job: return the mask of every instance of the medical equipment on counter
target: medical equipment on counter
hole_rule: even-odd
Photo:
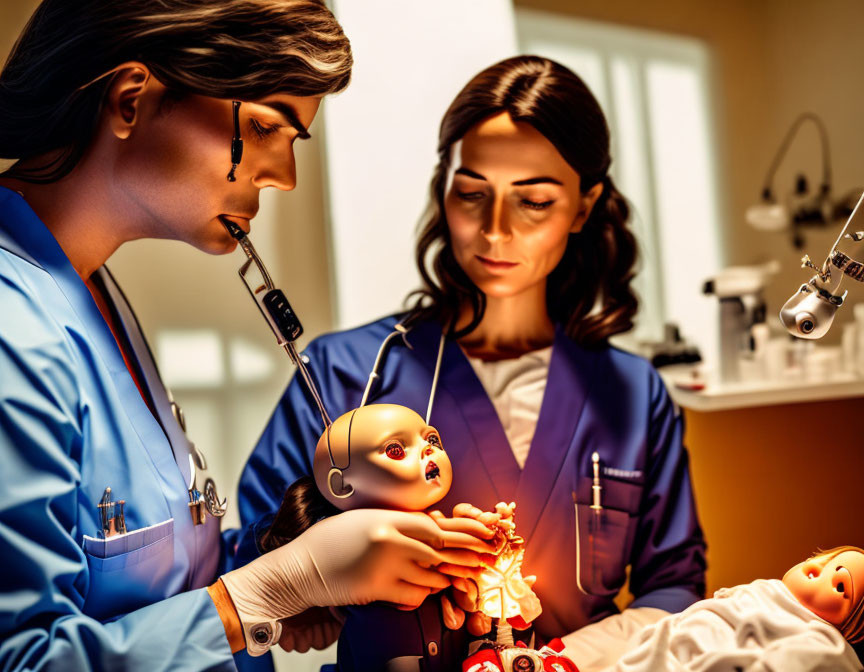
[[[752,348],[752,330],[754,326],[765,322],[766,308],[762,292],[771,278],[779,269],[779,262],[774,261],[759,266],[733,267],[723,269],[714,277],[705,282],[703,293],[716,295],[720,303],[720,380],[725,383],[738,381],[741,377],[740,366],[740,357]]]
[[[233,238],[238,241],[248,260],[240,267],[239,274],[259,309],[275,335],[279,346],[283,347],[291,360],[297,367],[313,398],[321,415],[325,428],[332,424],[319,392],[293,342],[304,332],[302,326],[283,291],[276,288],[270,275],[245,232],[237,225],[221,215],[220,220]]]
[[[791,226],[794,248],[799,249],[804,246],[803,227],[825,227],[837,220],[848,216],[855,196],[854,192],[839,199],[832,198],[832,180],[830,160],[830,147],[825,123],[814,113],[804,113],[796,118],[784,137],[779,148],[772,161],[766,176],[759,203],[748,208],[745,214],[746,222],[757,229],[767,231],[783,231]],[[786,204],[778,203],[774,193],[773,182],[777,170],[801,127],[809,120],[818,128],[822,159],[822,178],[817,193],[811,194],[806,177],[800,173],[796,176],[794,189]]]
[[[864,266],[836,248],[845,237],[859,243],[864,237],[864,232],[845,234],[858,211],[864,198],[863,192],[856,205],[821,266],[816,266],[806,254],[802,259],[802,267],[810,268],[816,272],[807,283],[802,284],[798,291],[785,303],[780,312],[780,319],[784,326],[792,335],[807,339],[819,339],[827,333],[839,308],[843,305],[847,292],[837,294],[843,273],[859,281],[864,281]],[[832,275],[831,266],[840,271],[836,276]],[[834,276],[837,280],[832,284]]]
[[[698,347],[688,342],[682,338],[680,330],[677,324],[670,322],[664,324],[663,341],[640,341],[638,345],[638,353],[650,361],[654,368],[684,364],[696,364],[702,361],[702,357]]]

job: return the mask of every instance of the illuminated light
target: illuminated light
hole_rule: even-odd
[[[521,573],[524,555],[524,539],[516,535],[512,519],[515,504],[503,509],[502,523],[509,522],[503,529],[499,528],[501,547],[494,564],[486,567],[477,579],[478,591],[478,609],[487,616],[504,620],[520,616],[527,624],[536,619],[542,611],[540,601]],[[502,513],[500,504],[497,512]]]

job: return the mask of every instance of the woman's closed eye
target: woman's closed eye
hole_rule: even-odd
[[[273,134],[283,127],[281,124],[265,124],[253,118],[250,118],[250,126],[257,136],[261,139],[263,139]]]
[[[544,210],[548,208],[555,203],[555,199],[548,200],[538,201],[526,198],[522,198],[520,202],[522,206],[532,210]]]
[[[483,199],[485,195],[482,191],[464,191],[456,190],[455,193],[459,199],[468,202],[476,202]]]

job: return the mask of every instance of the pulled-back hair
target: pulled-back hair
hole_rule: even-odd
[[[611,163],[608,126],[600,106],[583,81],[570,70],[552,60],[535,56],[518,56],[501,61],[477,74],[454,99],[441,122],[438,147],[439,160],[431,184],[431,198],[417,244],[416,259],[423,282],[408,320],[429,319],[453,325],[463,306],[469,305],[473,312],[473,320],[455,336],[466,335],[481,322],[485,308],[485,296],[455,261],[443,204],[452,146],[477,124],[501,112],[508,112],[513,121],[528,123],[547,138],[580,177],[583,193],[602,182],[604,188],[581,232],[570,235],[563,258],[547,279],[546,301],[549,318],[563,326],[570,337],[584,346],[602,345],[611,335],[631,329],[638,302],[630,287],[636,259],[636,241],[628,227],[629,206],[607,173]]]
[[[0,158],[24,160],[51,152],[60,153],[47,164],[26,170],[13,166],[5,175],[33,182],[54,182],[69,173],[82,157],[95,134],[105,94],[112,80],[102,76],[126,61],[142,61],[175,98],[190,94],[251,101],[277,92],[300,96],[319,96],[340,91],[348,85],[353,62],[349,43],[336,19],[320,0],[43,0],[19,37],[0,76]]]

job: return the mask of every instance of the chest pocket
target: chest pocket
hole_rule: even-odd
[[[119,536],[102,540],[84,535],[84,549],[89,569],[89,585],[83,612],[103,622],[168,597],[174,561],[174,518],[163,522]]]
[[[637,522],[642,485],[605,479],[602,483],[601,509],[592,509],[592,478],[579,478],[577,489],[574,493],[574,519],[576,542],[576,576],[578,588],[585,594],[598,597],[612,597],[618,593],[626,579],[626,569],[631,553]]]

